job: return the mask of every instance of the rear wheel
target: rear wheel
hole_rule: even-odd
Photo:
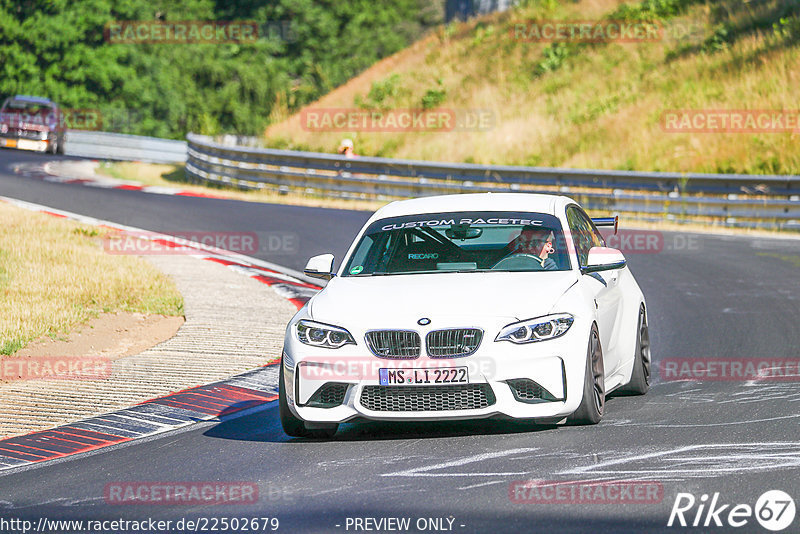
[[[294,415],[289,408],[284,383],[284,372],[283,363],[281,360],[279,375],[279,412],[282,426],[285,433],[292,437],[299,437],[321,439],[330,438],[335,434],[338,429],[338,424],[328,424],[323,427],[310,429],[306,427],[306,423]]]
[[[60,155],[64,155],[65,151],[65,145],[64,138],[63,136],[58,139],[56,153]]]
[[[649,331],[644,307],[641,306],[637,326],[637,334],[636,351],[633,370],[630,382],[625,387],[620,390],[621,393],[633,395],[645,395],[649,389],[651,377],[651,357],[650,348]]]
[[[581,403],[577,410],[568,418],[567,423],[574,425],[587,425],[599,423],[604,413],[605,397],[604,368],[603,355],[597,328],[594,324],[590,333],[587,350],[586,367],[584,379],[583,396]]]

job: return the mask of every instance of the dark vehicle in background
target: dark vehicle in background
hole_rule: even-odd
[[[16,148],[58,154],[64,154],[65,134],[66,130],[64,118],[58,105],[46,98],[32,96],[18,95],[6,99],[0,109],[0,147]]]

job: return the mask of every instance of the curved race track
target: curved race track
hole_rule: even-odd
[[[353,518],[409,517],[413,533],[419,518],[444,518],[443,527],[459,532],[609,532],[666,530],[701,531],[693,528],[665,528],[677,493],[719,494],[719,504],[753,504],[764,491],[781,488],[800,504],[800,380],[684,382],[665,380],[654,370],[656,383],[647,396],[610,398],[605,420],[597,427],[530,428],[499,422],[400,425],[376,423],[344,425],[334,440],[326,442],[291,440],[281,432],[276,406],[221,424],[202,423],[159,437],[0,475],[0,518],[171,519],[207,517],[278,517],[281,531],[354,532]],[[627,254],[629,263],[648,300],[654,363],[673,358],[797,358],[800,345],[800,240],[663,233],[660,247]],[[297,238],[290,250],[261,250],[259,258],[300,270],[309,255],[332,251],[340,257],[368,213],[158,195],[45,182],[12,174],[11,162],[43,161],[43,156],[4,150],[0,151],[0,196],[11,197],[130,225],[168,233],[195,230],[287,233]],[[124,481],[250,481],[259,483],[260,497],[255,505],[182,506],[121,506],[108,504],[103,497],[105,484]],[[589,480],[607,479],[656,481],[664,491],[660,502],[629,504],[514,503],[509,497],[509,485],[516,480]],[[752,517],[739,532],[765,532]],[[799,518],[785,532],[798,532]],[[686,517],[693,520],[696,507]]]

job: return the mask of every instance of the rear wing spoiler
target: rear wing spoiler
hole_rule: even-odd
[[[612,216],[614,217],[609,217],[591,218],[592,221],[596,227],[614,227],[614,235],[616,235],[618,231],[618,216]]]

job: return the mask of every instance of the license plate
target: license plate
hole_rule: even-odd
[[[25,150],[42,151],[46,149],[46,144],[42,141],[35,141],[23,139],[19,139],[16,144],[17,148]]]
[[[469,383],[468,376],[468,368],[464,365],[463,367],[420,369],[395,369],[383,368],[379,369],[379,381],[380,385],[416,385],[439,384],[464,384]]]

